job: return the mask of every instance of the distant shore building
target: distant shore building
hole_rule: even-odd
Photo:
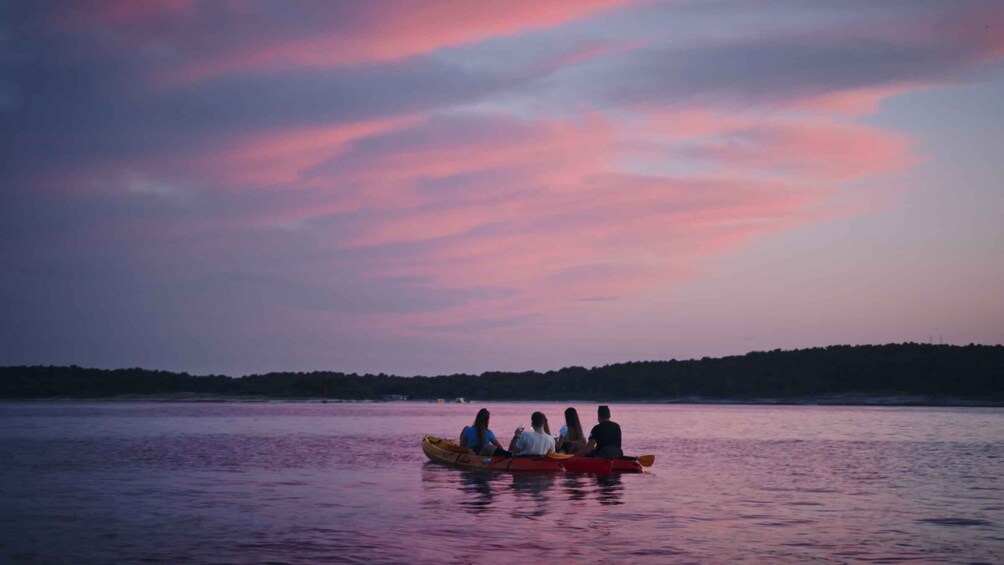
[[[408,396],[399,394],[388,394],[382,396],[382,400],[387,401],[404,401],[408,400]]]
[[[453,401],[456,403],[466,403],[466,401],[464,397],[458,397]]]

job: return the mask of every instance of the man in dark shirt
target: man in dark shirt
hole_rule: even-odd
[[[621,448],[621,429],[618,424],[610,420],[610,411],[608,406],[602,404],[598,409],[598,424],[591,429],[588,445],[590,451],[589,456],[612,459],[623,456]]]

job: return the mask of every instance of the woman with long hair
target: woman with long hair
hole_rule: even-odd
[[[575,408],[569,407],[564,411],[566,424],[560,429],[558,442],[559,452],[580,455],[587,451],[587,440],[584,435],[580,421]]]
[[[483,455],[494,455],[499,451],[505,453],[492,431],[488,428],[490,416],[488,409],[481,408],[477,414],[472,426],[468,426],[464,428],[460,435],[460,446],[470,449],[476,454]]]

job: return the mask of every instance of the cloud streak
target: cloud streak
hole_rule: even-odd
[[[16,342],[28,354],[0,350],[0,362],[36,362],[55,358],[109,364],[119,339],[147,352],[169,343],[198,366],[210,357],[185,336],[198,335],[231,351],[275,345],[276,368],[297,368],[289,360],[306,354],[312,368],[343,358],[304,352],[305,343],[369,364],[375,357],[351,352],[384,346],[402,348],[387,358],[403,359],[421,350],[426,367],[357,367],[424,373],[452,368],[446,356],[509,336],[536,325],[563,327],[560,340],[581,338],[587,309],[656,309],[644,298],[700,277],[708,261],[766,237],[866,210],[901,176],[922,162],[914,138],[873,122],[885,103],[918,90],[980,79],[1004,57],[1004,17],[997,3],[906,2],[891,10],[871,4],[759,3],[769,18],[760,18],[743,2],[653,4],[600,0],[563,3],[428,3],[406,10],[393,3],[245,3],[184,1],[20,4],[8,9],[12,41],[4,46],[0,139],[3,150],[0,258],[9,266],[0,283],[13,326],[29,328]],[[64,326],[51,347],[32,347],[55,323]],[[146,342],[123,328],[159,327]]]

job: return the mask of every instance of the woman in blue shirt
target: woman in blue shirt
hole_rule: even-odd
[[[509,454],[501,446],[493,433],[488,427],[490,415],[488,409],[481,409],[477,414],[473,425],[465,427],[460,435],[460,446],[470,449],[476,454],[483,455],[496,455],[503,456]]]

